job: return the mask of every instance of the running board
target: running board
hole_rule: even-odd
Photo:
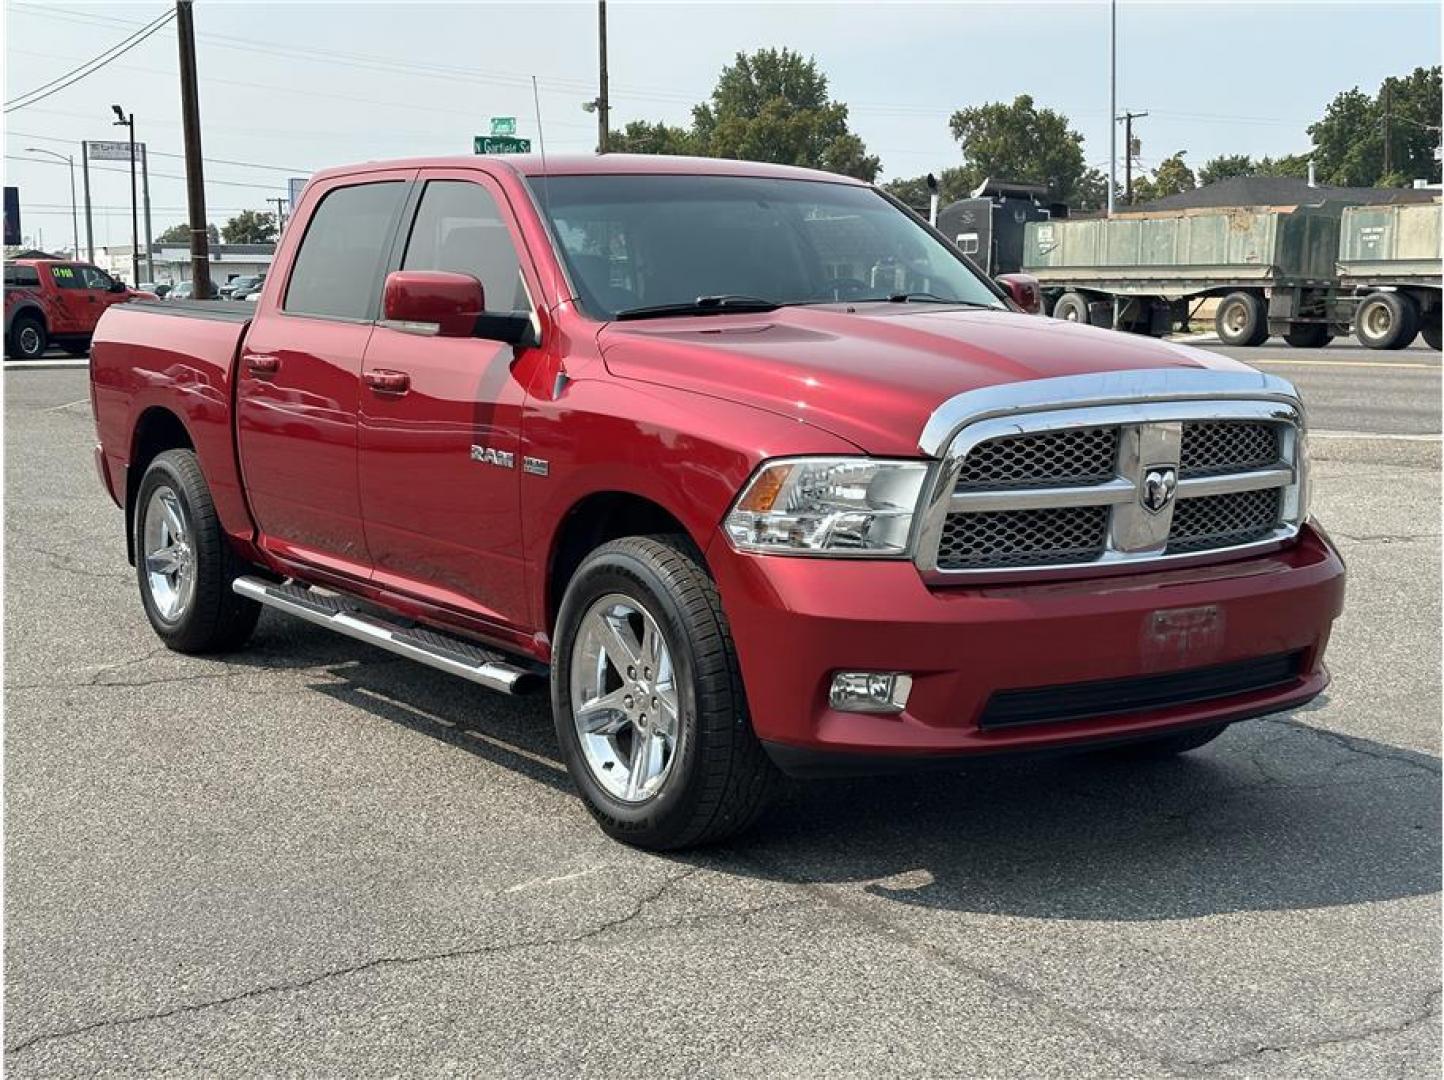
[[[393,653],[507,694],[520,694],[541,678],[540,671],[515,664],[501,653],[490,651],[467,641],[423,628],[396,626],[364,612],[340,595],[320,592],[293,584],[279,584],[244,575],[232,582],[235,594]]]

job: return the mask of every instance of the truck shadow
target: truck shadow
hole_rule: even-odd
[[[869,894],[902,904],[960,912],[1067,920],[1145,921],[1250,911],[1304,909],[1436,894],[1440,888],[1440,760],[1436,757],[1311,726],[1298,713],[1240,724],[1205,749],[1166,761],[1136,761],[1096,754],[981,761],[956,769],[862,779],[789,783],[757,828],[728,846],[667,857],[718,872],[800,885],[861,884]],[[358,709],[451,745],[570,795],[574,791],[560,760],[546,697],[504,698],[338,639],[334,655],[320,640],[306,644],[333,677],[313,689]],[[578,801],[577,819],[592,827]]]

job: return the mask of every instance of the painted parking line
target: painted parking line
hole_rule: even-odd
[[[1366,368],[1402,368],[1432,370],[1439,371],[1444,369],[1439,363],[1387,361],[1366,361],[1320,360],[1284,358],[1248,358],[1246,362],[1257,365],[1271,365]]]

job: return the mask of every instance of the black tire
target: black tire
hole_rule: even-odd
[[[1227,730],[1229,724],[1217,724],[1191,728],[1182,731],[1123,744],[1110,750],[1113,755],[1133,759],[1163,759],[1198,749],[1215,740]]]
[[[1363,347],[1380,350],[1392,350],[1405,348],[1414,340],[1419,328],[1419,310],[1412,297],[1402,293],[1381,291],[1366,296],[1355,311],[1354,329],[1355,337]]]
[[[208,488],[193,450],[177,449],[163,452],[152,461],[141,480],[134,506],[134,527],[137,579],[145,611],[155,632],[170,649],[186,653],[230,652],[242,646],[253,632],[261,606],[232,592],[232,581],[246,569],[235,554],[222,529]],[[154,494],[163,487],[174,494],[186,526],[194,584],[192,599],[171,617],[163,613],[152,590],[146,556],[147,514]]]
[[[87,337],[82,339],[74,339],[58,341],[56,343],[68,356],[76,358],[83,358],[89,355],[91,344],[91,339]]]
[[[565,763],[590,812],[609,836],[628,844],[654,850],[675,849],[720,841],[750,827],[765,807],[779,775],[753,732],[733,642],[717,591],[698,551],[684,536],[628,537],[600,546],[586,558],[569,583],[559,613],[551,673],[551,690],[557,734]],[[674,758],[658,790],[644,801],[628,802],[611,795],[593,775],[574,722],[571,686],[573,652],[584,616],[600,598],[614,594],[639,602],[654,619],[673,658],[679,718]]]
[[[1087,299],[1081,293],[1070,291],[1060,296],[1053,308],[1052,317],[1063,321],[1078,322],[1086,325],[1090,323],[1089,306]]]
[[[49,337],[44,321],[37,314],[23,313],[16,316],[12,322],[6,341],[6,351],[8,356],[21,360],[36,360],[42,358],[49,346]]]
[[[1321,323],[1299,323],[1291,326],[1285,335],[1285,341],[1291,346],[1297,348],[1317,348],[1326,346],[1331,340],[1333,336],[1327,324]]]
[[[1437,352],[1441,350],[1441,330],[1440,313],[1436,310],[1432,318],[1426,320],[1421,328],[1420,332],[1429,348]]]
[[[1263,343],[1268,337],[1266,310],[1262,298],[1252,293],[1238,291],[1225,296],[1218,306],[1215,317],[1215,330],[1222,344],[1237,347],[1254,347]]]

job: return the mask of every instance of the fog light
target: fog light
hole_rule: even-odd
[[[841,711],[864,713],[898,713],[905,708],[912,685],[912,678],[909,674],[878,672],[839,672],[833,678],[828,699],[832,707]]]

